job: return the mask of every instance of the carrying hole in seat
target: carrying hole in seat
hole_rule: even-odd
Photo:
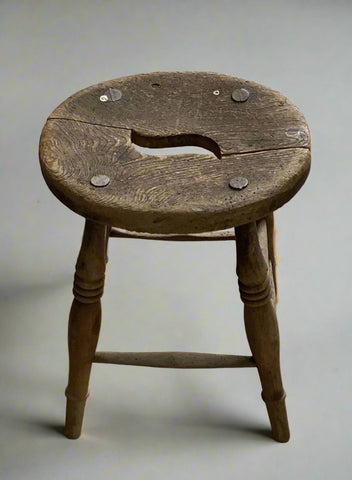
[[[213,140],[211,138],[196,134],[182,134],[178,135],[161,137],[140,135],[138,132],[132,130],[131,139],[135,149],[144,154],[151,155],[166,155],[189,154],[206,154],[208,157],[210,153],[221,159],[221,153],[218,144]]]

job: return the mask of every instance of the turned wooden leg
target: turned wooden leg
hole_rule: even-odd
[[[81,248],[76,265],[76,270],[73,289],[74,298],[70,312],[68,334],[69,360],[69,379],[65,394],[67,395],[65,434],[68,438],[75,439],[79,437],[81,433],[85,405],[88,394],[88,388],[92,362],[95,352],[99,336],[101,317],[101,297],[103,293],[105,272],[107,243],[107,227],[87,219],[85,225]]]
[[[262,226],[254,222],[236,228],[237,260],[237,272],[241,297],[244,304],[244,320],[248,341],[257,366],[262,386],[262,397],[266,405],[272,429],[274,439],[280,442],[287,442],[289,438],[289,429],[285,403],[285,394],[281,378],[279,352],[279,335],[275,307],[272,297],[272,290],[269,269],[258,233]]]

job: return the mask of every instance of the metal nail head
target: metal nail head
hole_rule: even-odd
[[[213,93],[216,97],[217,96],[220,94],[220,91],[218,90],[214,90]]]
[[[235,177],[230,180],[229,185],[232,189],[239,190],[241,190],[248,186],[248,179],[244,177]]]
[[[92,177],[90,181],[91,184],[96,187],[103,187],[107,186],[110,182],[110,178],[106,175],[102,174],[100,174]]]
[[[112,88],[109,88],[104,94],[100,96],[100,101],[105,102],[109,101],[109,100],[114,102],[120,100],[122,97],[122,93],[120,90]]]
[[[308,131],[303,127],[299,128],[293,127],[289,128],[285,131],[286,136],[290,138],[293,138],[299,141],[303,141],[307,140],[308,136]]]
[[[240,103],[247,101],[249,97],[249,91],[244,88],[236,88],[238,89],[234,89],[232,93],[232,99],[237,102],[242,102]]]
[[[111,100],[113,101],[117,101],[121,99],[122,95],[121,91],[117,89],[109,88],[109,92]]]

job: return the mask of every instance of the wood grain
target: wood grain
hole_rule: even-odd
[[[237,253],[237,272],[241,297],[244,304],[244,317],[247,336],[252,353],[257,366],[263,390],[262,397],[266,404],[274,439],[280,442],[287,442],[290,436],[285,403],[285,394],[281,378],[279,352],[279,334],[274,302],[272,302],[272,288],[270,280],[268,264],[264,256],[258,237],[258,226],[254,223],[236,227]]]
[[[155,73],[136,75],[112,80],[89,87],[72,96],[55,109],[49,118],[62,118],[104,126],[111,126],[135,131],[139,136],[158,138],[188,135],[198,135],[211,139],[219,148],[221,156],[230,154],[296,147],[309,147],[310,143],[309,132],[304,117],[297,107],[282,94],[257,83],[235,77],[207,72],[157,72]],[[101,102],[99,97],[110,88],[120,89],[122,96],[121,100],[114,102]],[[232,100],[231,96],[233,89],[245,87],[250,93],[249,99],[243,103],[238,103]],[[214,95],[214,90],[219,90],[219,95]],[[294,129],[301,133],[295,136]],[[159,87],[152,86],[159,83]]]
[[[223,230],[212,232],[206,232],[195,234],[186,234],[182,235],[178,234],[152,234],[140,232],[133,232],[122,229],[116,228],[112,228],[110,232],[110,237],[121,238],[143,239],[150,240],[178,241],[188,241],[192,242],[197,241],[204,241],[235,240],[234,229]]]
[[[73,291],[74,297],[70,313],[68,335],[69,357],[69,376],[68,385],[65,392],[67,398],[66,413],[65,435],[69,438],[74,439],[78,438],[81,434],[83,418],[86,400],[89,394],[88,387],[92,363],[99,335],[101,319],[101,303],[100,299],[103,293],[106,261],[106,250],[107,228],[103,225],[87,220],[85,226],[80,253],[77,260]]]
[[[140,153],[131,144],[130,131],[87,124],[69,120],[49,120],[41,135],[40,156],[43,175],[53,193],[72,210],[85,217],[131,231],[162,234],[174,234],[195,233],[227,229],[262,217],[286,203],[300,188],[308,175],[310,164],[310,151],[306,148],[293,148],[227,156],[219,159],[215,155],[189,154],[166,156],[153,156]],[[238,191],[229,188],[229,181],[235,176],[245,176],[250,183],[244,190]],[[102,189],[91,186],[90,179],[96,174],[106,174],[110,179],[110,184]]]
[[[273,292],[275,296],[275,303],[278,304],[278,288],[277,271],[277,267],[279,259],[278,258],[276,242],[277,234],[275,217],[273,212],[272,212],[266,216],[266,224],[268,247],[268,258],[270,266],[272,276],[273,284]]]
[[[214,354],[193,352],[96,352],[93,362],[98,363],[106,363],[124,365],[145,366],[163,368],[190,369],[221,368],[234,368],[257,367],[252,357],[235,355]]]

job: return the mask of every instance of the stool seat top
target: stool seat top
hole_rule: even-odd
[[[295,195],[306,179],[310,166],[310,134],[305,120],[299,109],[282,94],[256,83],[231,76],[199,72],[156,72],[125,77],[94,85],[78,92],[59,105],[48,118],[41,135],[39,156],[44,177],[50,189],[63,203],[82,216],[131,231],[154,233],[192,233],[225,229],[259,219],[280,207]],[[148,155],[137,150],[134,145],[155,148],[190,145],[204,147],[209,154]]]

